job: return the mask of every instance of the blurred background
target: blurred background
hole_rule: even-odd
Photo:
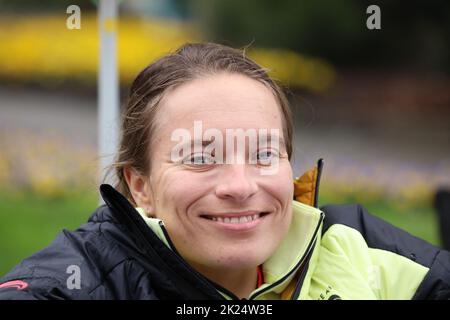
[[[443,246],[438,216],[434,206],[436,191],[450,186],[450,1],[427,1],[303,0],[246,0],[120,0],[118,31],[118,46],[121,100],[125,98],[130,83],[140,70],[157,58],[186,42],[213,41],[246,49],[249,55],[271,71],[271,75],[285,87],[294,110],[296,126],[294,172],[297,176],[315,165],[318,158],[325,158],[319,200],[320,204],[359,202],[375,214],[408,231],[437,245]],[[0,0],[0,277],[22,259],[47,245],[62,228],[73,229],[85,221],[98,205],[97,84],[99,41],[97,26],[97,0]],[[66,29],[67,7],[73,3],[81,7],[81,30]],[[368,30],[366,7],[376,3],[381,9],[381,30]]]

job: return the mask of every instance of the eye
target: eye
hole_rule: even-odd
[[[184,160],[183,161],[184,164],[195,165],[207,165],[214,164],[214,157],[210,155],[212,154],[202,153],[194,153],[196,154],[192,154],[189,156]]]
[[[275,150],[271,149],[265,149],[258,152],[256,156],[258,165],[271,165],[272,161],[277,158],[279,157],[279,153]]]

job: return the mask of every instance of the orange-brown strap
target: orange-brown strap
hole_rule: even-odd
[[[317,166],[309,170],[302,175],[294,180],[294,199],[302,203],[312,206],[317,206],[317,200],[318,186],[323,165],[323,160],[319,159]]]

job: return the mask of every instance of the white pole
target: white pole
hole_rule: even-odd
[[[98,23],[100,43],[98,86],[98,147],[100,159],[100,180],[102,181],[105,173],[105,169],[113,162],[115,153],[118,145],[119,130],[119,92],[116,42],[117,28],[117,19],[118,5],[116,0],[100,0],[98,8]],[[104,182],[112,183],[114,179],[109,179]]]

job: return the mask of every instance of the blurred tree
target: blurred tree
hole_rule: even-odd
[[[347,0],[343,1],[327,0],[286,0],[282,1],[262,0],[177,0],[184,7],[188,6],[192,17],[199,21],[200,29],[208,39],[242,47],[254,41],[259,46],[288,48],[300,52],[324,58],[339,66],[388,66],[450,71],[450,52],[448,39],[450,39],[450,1],[442,0],[413,0],[406,2],[398,0],[381,1],[363,0]],[[382,30],[367,30],[366,25],[366,8],[371,4],[378,4],[381,9]]]

